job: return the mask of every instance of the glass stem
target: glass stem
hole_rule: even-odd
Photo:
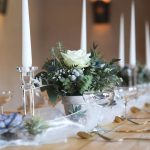
[[[28,114],[27,113],[26,106],[26,94],[24,93],[26,93],[25,89],[22,89],[22,94],[23,98],[22,96],[23,100],[23,105],[24,115]]]
[[[127,102],[125,98],[125,119],[127,119]]]

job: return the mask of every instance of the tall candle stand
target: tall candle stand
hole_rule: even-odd
[[[132,75],[132,69],[128,67],[127,71],[128,77],[128,85],[130,88],[133,84]]]
[[[128,66],[128,71],[127,69],[129,81],[129,87],[136,86],[137,84],[137,67]]]
[[[17,67],[17,71],[20,72],[20,77],[22,82],[21,86],[22,92],[22,97],[23,107],[24,115],[27,115],[27,93],[29,96],[29,100],[30,112],[29,112],[33,117],[35,113],[34,107],[35,109],[34,102],[34,87],[35,89],[34,82],[34,72],[38,70],[38,67],[32,67],[34,66],[26,68],[24,67]]]

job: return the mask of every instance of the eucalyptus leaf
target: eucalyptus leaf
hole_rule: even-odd
[[[58,94],[54,87],[55,86],[46,86],[48,87],[44,87],[47,92],[49,99],[51,102],[51,103],[55,105],[57,101],[58,97]]]

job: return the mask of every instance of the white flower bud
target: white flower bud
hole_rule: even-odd
[[[106,64],[101,64],[100,66],[102,69],[105,65]]]
[[[82,69],[78,69],[78,72],[81,74],[83,74],[83,70]]]
[[[75,81],[76,80],[76,76],[75,75],[71,75],[70,79],[71,81]]]
[[[77,77],[81,76],[79,75],[81,74],[77,71],[73,74]]]

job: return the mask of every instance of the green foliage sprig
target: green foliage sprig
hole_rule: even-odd
[[[137,80],[138,84],[147,83],[149,83],[150,81],[150,69],[149,71],[146,67],[145,69],[145,66],[141,65],[138,65],[137,76]]]
[[[41,133],[46,129],[49,127],[47,123],[42,119],[39,117],[34,117],[26,121],[24,126],[25,128],[28,132],[29,133],[32,135],[36,135]]]

